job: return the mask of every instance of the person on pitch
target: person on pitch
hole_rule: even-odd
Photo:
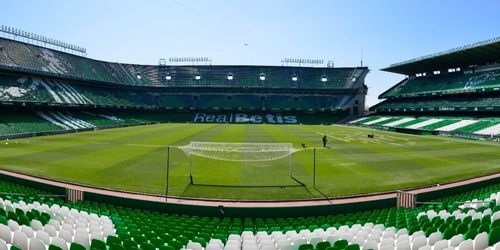
[[[327,135],[324,135],[322,139],[323,145],[325,148],[327,145],[328,140]]]

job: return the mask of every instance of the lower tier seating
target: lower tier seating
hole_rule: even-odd
[[[460,110],[461,111],[496,111],[500,110],[500,98],[496,97],[472,97],[468,96],[460,97],[447,96],[446,98],[424,99],[406,98],[384,101],[372,107],[371,109],[381,112],[404,112],[427,111],[439,110],[446,111]]]
[[[188,122],[211,123],[202,119],[195,119],[199,116],[203,118],[209,115],[221,115],[227,118],[238,113],[249,115],[245,112],[228,112],[216,111],[212,112],[187,110],[183,112],[151,110],[135,110],[126,109],[122,110],[72,109],[40,109],[35,111],[22,109],[17,111],[0,109],[0,135],[4,138],[8,136],[18,136],[21,134],[45,134],[48,132],[82,130],[89,130],[103,128],[118,127],[147,124],[177,122],[184,123]],[[348,112],[327,112],[309,114],[299,113],[289,115],[293,118],[289,124],[332,124],[344,119],[349,115]],[[275,112],[256,112],[251,114],[261,115],[274,114],[284,114]],[[229,121],[219,122],[224,123]]]
[[[377,116],[362,117],[349,123],[353,125],[370,126],[380,127],[413,129],[431,131],[437,131],[479,135],[490,136],[496,136],[500,135],[500,118],[482,118],[460,117],[429,117],[425,116],[421,117],[401,116],[387,116],[375,115]]]
[[[500,184],[493,185],[459,194],[433,200],[416,208],[390,208],[360,212],[319,216],[287,218],[249,218],[243,217],[227,218],[180,215],[153,211],[136,209],[98,202],[80,201],[72,203],[47,192],[0,180],[0,249],[47,250],[83,250],[87,249],[112,250],[154,249],[169,250],[191,249],[196,250],[298,250],[316,249],[318,250],[401,249],[441,250],[446,249],[498,249],[500,238]]]
[[[57,130],[61,129],[57,126],[52,124],[45,121],[34,113],[28,112],[22,112],[2,111],[0,115],[0,135],[19,134],[27,133],[48,132]]]
[[[131,111],[116,112],[98,111],[100,112],[92,111],[0,111],[0,136],[10,135],[25,134],[40,133],[64,130],[91,129],[96,128],[138,125],[151,123],[168,122],[167,117],[163,114],[152,112],[147,112],[143,113]]]

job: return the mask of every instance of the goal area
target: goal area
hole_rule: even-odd
[[[188,157],[189,163],[189,176],[191,185],[216,186],[241,187],[278,187],[303,186],[305,185],[294,177],[294,154],[300,150],[293,147],[292,143],[244,143],[222,142],[207,142],[193,141],[186,145],[177,147]]]

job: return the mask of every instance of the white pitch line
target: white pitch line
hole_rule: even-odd
[[[381,136],[371,139],[359,138],[354,139],[357,140],[367,143],[384,144],[389,144],[397,146],[403,146],[403,144],[393,142],[395,141],[393,140],[392,140],[384,138],[380,138]],[[357,136],[361,136],[363,135],[359,135]]]
[[[410,139],[399,137],[397,137],[385,134],[384,136],[395,139],[396,140],[398,140],[399,139],[408,141]]]
[[[346,142],[350,142],[350,140],[346,139],[344,139],[330,135],[327,134],[327,136],[332,138]]]
[[[354,169],[350,167],[356,165],[355,163],[334,163],[337,165],[345,169],[358,175],[363,175]]]
[[[300,151],[305,150],[324,150],[335,149],[339,149],[343,147],[334,147],[328,146],[326,147],[311,147],[297,149]]]
[[[378,144],[382,144],[391,143],[384,140],[378,139],[372,138],[374,139],[369,139],[372,141],[380,143]]]
[[[374,138],[370,140],[376,141],[382,143],[390,143],[394,141],[383,140],[385,139],[379,138],[374,139],[376,138]]]
[[[390,142],[394,142],[396,140],[388,139],[387,137],[386,139],[384,135],[381,135],[377,137],[377,139],[386,141]]]
[[[329,134],[319,133],[321,132],[316,131],[316,133],[323,135],[327,135],[325,136],[340,140],[346,142],[350,142],[349,140],[340,138],[335,136],[333,136]]]
[[[358,140],[362,141],[363,142],[372,143],[379,144],[381,143],[374,140],[368,140],[359,138]]]
[[[128,146],[132,146],[147,147],[166,147],[169,145],[163,145],[147,144],[125,144]]]
[[[338,163],[339,165],[344,166],[349,166],[356,165],[356,163]]]
[[[402,144],[397,143],[396,144],[394,140],[390,140],[378,137],[376,138],[370,139],[376,141],[377,141],[384,144],[388,144],[400,146]]]

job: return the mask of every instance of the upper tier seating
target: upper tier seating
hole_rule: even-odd
[[[35,71],[43,73],[76,79],[88,80],[120,84],[154,86],[199,87],[234,87],[277,88],[317,88],[321,89],[348,88],[362,85],[362,81],[358,81],[367,72],[367,68],[317,68],[295,67],[257,66],[165,66],[124,64],[99,61],[54,50],[3,38],[0,38],[0,67],[9,68],[31,72]],[[232,75],[232,79],[228,80],[228,75]],[[261,75],[265,77],[261,79]]]
[[[385,92],[379,97],[383,98],[407,96],[412,96],[426,94],[440,93],[467,92],[473,90],[492,89],[490,90],[498,91],[500,87],[500,70],[495,70],[491,71],[485,71],[473,73],[466,73],[460,72],[447,74],[443,74],[424,77],[413,77],[406,80]]]

